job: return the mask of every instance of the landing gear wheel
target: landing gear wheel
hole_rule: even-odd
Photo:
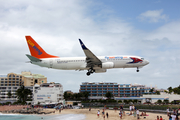
[[[94,73],[96,71],[91,67],[92,68],[88,69],[87,76],[89,76],[89,75]]]
[[[87,72],[87,76],[88,76],[92,73],[89,72]]]
[[[137,72],[139,72],[139,68],[137,66]]]

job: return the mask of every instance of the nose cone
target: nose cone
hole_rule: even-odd
[[[145,60],[144,61],[145,65],[148,65],[149,63],[149,61]]]

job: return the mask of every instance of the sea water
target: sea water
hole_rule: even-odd
[[[1,114],[0,112],[0,120],[85,120],[86,118],[86,116],[82,114],[67,114],[51,115],[29,115],[13,114]]]

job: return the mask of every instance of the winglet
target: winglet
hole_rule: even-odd
[[[57,58],[58,56],[51,55],[46,53],[38,44],[39,43],[35,43],[37,42],[30,36],[25,36],[26,38],[27,43],[30,51],[31,55],[32,56],[39,59],[44,58]]]
[[[83,50],[86,50],[87,48],[81,40],[80,38],[79,40],[80,44]]]

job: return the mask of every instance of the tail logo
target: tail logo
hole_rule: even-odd
[[[34,48],[34,50],[38,52],[38,55],[41,55],[42,53],[34,44],[34,43],[29,40],[27,41],[29,45],[33,48]]]

